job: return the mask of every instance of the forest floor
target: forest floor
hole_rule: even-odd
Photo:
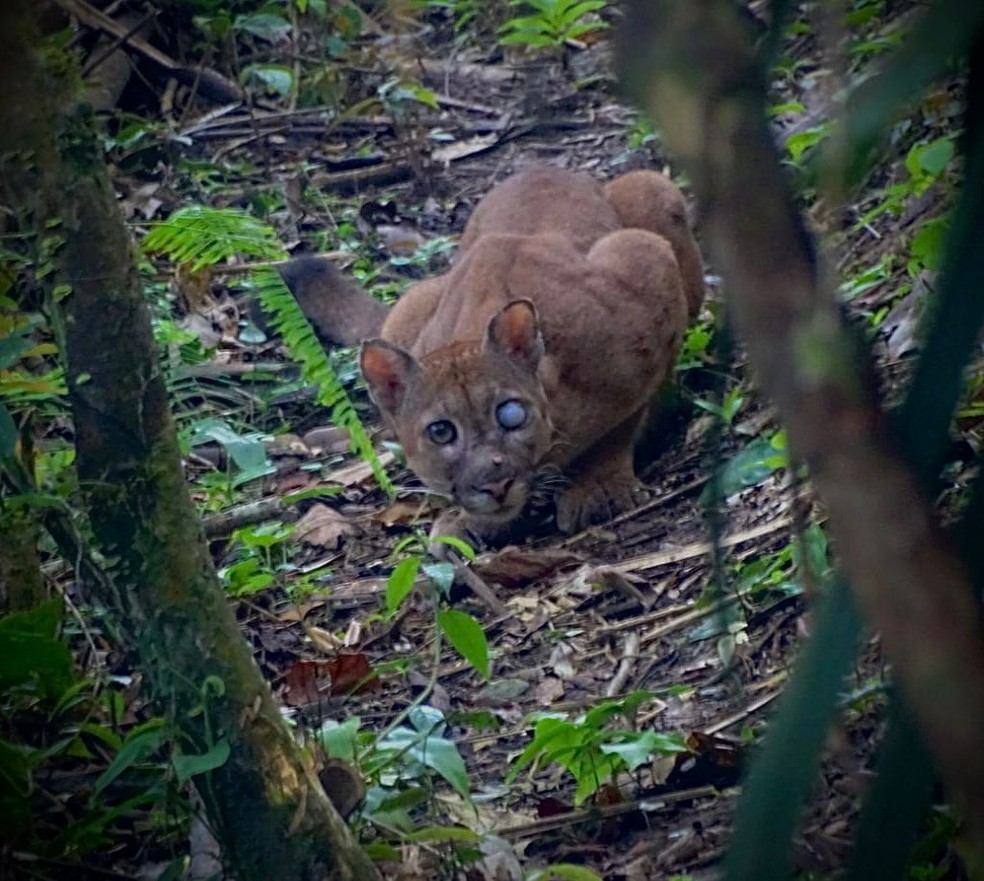
[[[613,881],[712,876],[728,842],[740,771],[776,704],[810,624],[807,595],[828,571],[822,513],[805,481],[793,479],[770,408],[758,398],[739,346],[723,355],[717,341],[725,292],[708,264],[709,300],[677,375],[684,416],[641,472],[652,497],[613,521],[569,537],[545,528],[522,546],[482,554],[470,567],[503,607],[459,590],[455,603],[481,621],[493,660],[488,680],[437,635],[433,601],[420,589],[391,617],[383,613],[389,577],[398,561],[417,550],[400,542],[427,529],[436,509],[410,473],[387,457],[398,492],[392,500],[379,490],[365,465],[347,454],[308,395],[246,370],[283,360],[279,342],[240,332],[247,309],[231,275],[198,300],[181,291],[175,317],[216,349],[214,376],[201,378],[177,413],[185,429],[210,437],[203,420],[221,417],[242,437],[265,434],[270,473],[224,495],[221,445],[196,444],[187,462],[194,495],[208,513],[215,560],[240,596],[231,600],[263,671],[302,732],[357,718],[363,732],[380,733],[421,697],[447,719],[443,733],[463,757],[468,783],[451,786],[452,770],[424,754],[382,770],[362,769],[370,784],[370,816],[411,819],[419,834],[383,865],[390,878],[519,879],[536,866],[573,862]],[[332,118],[322,108],[210,112],[185,121],[152,175],[135,152],[117,163],[115,179],[130,220],[139,226],[190,202],[251,207],[301,250],[342,252],[341,263],[371,287],[392,290],[444,266],[472,207],[491,186],[525,165],[545,163],[609,178],[642,166],[676,172],[654,136],[619,96],[612,72],[612,32],[598,31],[580,47],[532,55],[491,50],[489,41],[456,39],[447,19],[436,17],[422,33],[364,39],[340,76],[370,81],[413,80],[430,92],[413,95],[394,84],[369,112]],[[913,233],[946,207],[945,180],[903,196],[897,206],[859,221],[906,177],[906,150],[952,130],[959,103],[944,89],[934,105],[918,109],[867,189],[839,219],[805,199],[839,282],[855,285],[851,313],[869,330],[890,393],[913,349],[912,316],[932,271],[907,262]],[[796,845],[796,867],[824,875],[844,865],[859,797],[868,784],[886,688],[876,642],[871,640],[845,690],[843,722],[832,735]],[[776,133],[799,183],[806,174],[793,145],[828,120],[839,73],[811,28],[783,46],[784,71],[776,76]],[[300,525],[285,541],[255,523],[231,539],[218,510],[321,487],[336,487],[338,494],[293,503],[275,518]],[[535,714],[545,711],[569,720],[570,751],[506,776],[533,736]],[[236,565],[276,561],[272,585],[253,591]],[[599,744],[615,745],[634,770],[608,775]],[[430,827],[474,829],[486,838],[452,846]],[[708,506],[710,475],[721,465],[721,504]],[[883,19],[867,24],[869,40],[891,33],[897,21]],[[585,715],[607,700],[615,708],[629,695],[624,714]],[[352,391],[370,425],[379,425],[363,392]],[[362,821],[365,840],[399,842]],[[464,846],[484,853],[465,869]],[[334,362],[352,378],[351,354]]]

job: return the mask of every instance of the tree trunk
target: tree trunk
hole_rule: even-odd
[[[629,82],[655,118],[666,141],[691,176],[713,257],[728,285],[729,302],[762,388],[773,400],[789,433],[790,449],[808,464],[819,495],[826,504],[839,555],[862,609],[879,633],[900,685],[966,826],[970,862],[978,872],[984,864],[984,752],[980,749],[984,720],[984,622],[966,562],[939,526],[918,474],[905,460],[875,394],[867,358],[840,314],[831,284],[820,275],[812,242],[792,200],[766,119],[763,78],[736,5],[725,0],[633,2],[631,26],[624,28],[623,60]]]
[[[29,0],[7,0],[0,33],[0,148],[18,153],[12,172],[33,196],[35,228],[61,240],[54,244],[60,295],[51,308],[65,368],[74,419],[79,478],[92,529],[110,577],[98,589],[135,653],[153,701],[173,720],[183,754],[228,754],[228,759],[198,779],[212,822],[239,879],[370,879],[379,877],[324,794],[308,759],[292,739],[238,629],[218,583],[182,473],[175,432],[156,355],[148,313],[134,269],[128,238],[104,167],[100,147],[86,109],[75,104],[68,78],[43,62]]]

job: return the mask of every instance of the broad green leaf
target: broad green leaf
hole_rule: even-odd
[[[438,773],[463,797],[470,800],[471,792],[465,764],[455,744],[439,734],[445,727],[442,714],[432,707],[415,707],[408,718],[417,730],[404,726],[398,727],[377,742],[377,749],[393,750],[407,758],[414,760]]]
[[[481,836],[472,830],[461,826],[442,827],[438,826],[426,826],[414,830],[406,836],[408,841],[417,842],[461,842],[476,843],[481,841]]]
[[[173,754],[171,760],[179,784],[183,784],[193,777],[213,770],[225,764],[229,757],[231,750],[227,738],[222,738],[205,753],[199,754]]]
[[[618,741],[601,744],[600,749],[604,754],[620,757],[630,772],[649,762],[655,752],[667,752],[656,747],[660,742],[656,733],[651,728],[641,732],[623,735]],[[690,751],[682,741],[673,745],[672,754]]]
[[[0,338],[0,370],[6,369],[17,363],[21,358],[31,347],[31,340],[20,335],[11,335]]]
[[[476,619],[468,613],[453,609],[442,609],[437,614],[437,623],[455,649],[487,679],[489,674],[489,655],[487,639],[483,629]]]
[[[281,95],[289,94],[293,86],[294,80],[293,73],[289,68],[277,65],[253,65],[244,70],[244,75],[247,79],[255,81]]]
[[[281,16],[270,13],[257,13],[237,16],[232,26],[235,30],[249,33],[272,42],[289,36],[291,29],[291,23]]]
[[[161,720],[155,720],[144,728],[138,729],[127,737],[122,748],[109,766],[97,779],[94,784],[94,794],[100,793],[123,773],[134,765],[141,762],[161,748],[166,738],[166,734]]]
[[[8,614],[0,620],[0,691],[33,683],[45,697],[57,700],[71,688],[75,682],[71,654],[66,644],[55,636],[61,619],[62,607],[60,599],[53,599],[31,610]]]
[[[353,764],[356,760],[357,735],[361,724],[361,717],[351,717],[340,723],[333,720],[326,720],[318,731],[318,738],[329,757],[338,758]]]
[[[450,596],[450,592],[455,578],[455,568],[453,564],[448,562],[439,562],[435,563],[422,563],[421,570],[431,582],[435,585],[442,596],[446,598]]]
[[[396,565],[387,582],[385,597],[387,614],[394,614],[402,604],[413,588],[421,562],[420,557],[408,557]]]

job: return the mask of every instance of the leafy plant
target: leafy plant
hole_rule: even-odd
[[[394,548],[394,554],[398,554],[409,546],[417,546],[418,550],[402,559],[394,568],[388,580],[385,594],[386,616],[391,617],[395,615],[412,590],[419,572],[424,574],[437,600],[447,602],[454,579],[454,565],[448,562],[430,560],[425,550],[427,543],[412,535]],[[462,657],[472,665],[483,677],[489,678],[490,662],[487,638],[479,622],[469,613],[437,604],[435,608],[435,623],[439,633],[443,634]],[[468,559],[474,559],[474,551],[464,542],[454,537],[438,537],[435,541],[448,545]]]
[[[735,384],[724,396],[723,400],[719,403],[706,399],[697,399],[693,402],[697,407],[711,413],[719,418],[723,424],[730,427],[745,401],[741,386]]]
[[[575,39],[589,32],[607,28],[607,23],[601,20],[585,21],[584,17],[607,6],[606,0],[510,0],[511,5],[518,8],[525,7],[531,10],[530,14],[517,16],[506,22],[501,28],[499,42],[504,45],[517,44],[533,48],[559,47],[567,40]]]
[[[461,797],[471,800],[471,790],[464,762],[454,742],[447,737],[447,728],[442,712],[432,707],[419,705],[410,708],[406,715],[407,725],[400,721],[380,736],[361,730],[361,721],[357,716],[340,723],[327,720],[318,731],[318,739],[328,755],[346,761],[359,769],[369,785],[361,816],[383,829],[406,835],[414,828],[412,809],[429,805],[435,774],[449,784]]]
[[[382,466],[355,408],[314,331],[280,276],[272,268],[259,268],[252,273],[249,281],[292,356],[301,366],[303,378],[317,387],[316,403],[331,409],[332,422],[348,431],[352,448],[371,467],[378,482],[388,492],[392,493],[392,485]],[[144,250],[165,254],[176,262],[186,264],[192,272],[235,256],[247,256],[267,260],[282,259],[284,252],[271,228],[242,211],[194,206],[177,210],[166,222],[155,225],[144,239]]]
[[[238,596],[250,595],[264,589],[274,583],[277,571],[287,565],[287,557],[284,545],[294,533],[293,526],[274,521],[256,526],[243,527],[234,531],[231,538],[241,546],[240,559],[220,569],[218,574],[231,595]],[[274,559],[276,551],[278,558]]]
[[[5,820],[3,835],[6,845],[46,859],[71,862],[84,854],[113,846],[119,839],[116,823],[140,807],[178,808],[160,749],[165,745],[164,721],[153,717],[123,733],[106,720],[122,716],[122,698],[118,691],[76,676],[68,646],[60,634],[63,605],[57,598],[26,612],[10,613],[0,620],[0,722],[7,738],[16,732],[16,740],[0,739],[0,808]],[[56,811],[45,810],[49,800],[42,789],[53,776],[77,768],[85,762],[97,773],[87,796],[59,803]],[[131,819],[127,819],[125,836],[130,834]]]
[[[751,441],[725,464],[717,480],[718,492],[722,500],[748,487],[757,485],[779,469],[788,466],[785,431],[778,431],[767,437],[758,437]],[[708,483],[703,502],[712,501],[707,494],[712,485]]]
[[[530,765],[557,762],[574,777],[576,782],[575,803],[580,804],[616,774],[622,771],[632,772],[649,761],[654,754],[670,755],[689,751],[682,734],[659,733],[652,729],[609,728],[609,722],[617,716],[632,718],[640,705],[653,697],[649,692],[637,691],[618,699],[603,701],[582,715],[575,717],[556,714],[534,714],[534,739],[515,760],[505,782],[512,782],[524,768]]]

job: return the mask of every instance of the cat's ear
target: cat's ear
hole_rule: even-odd
[[[544,344],[540,333],[536,311],[532,302],[527,299],[519,299],[509,303],[490,319],[485,336],[484,347],[485,351],[497,351],[519,361],[534,373],[544,352]]]
[[[360,366],[373,400],[385,413],[394,414],[401,409],[409,384],[420,370],[419,363],[410,353],[381,339],[369,339],[362,344],[360,352]]]

